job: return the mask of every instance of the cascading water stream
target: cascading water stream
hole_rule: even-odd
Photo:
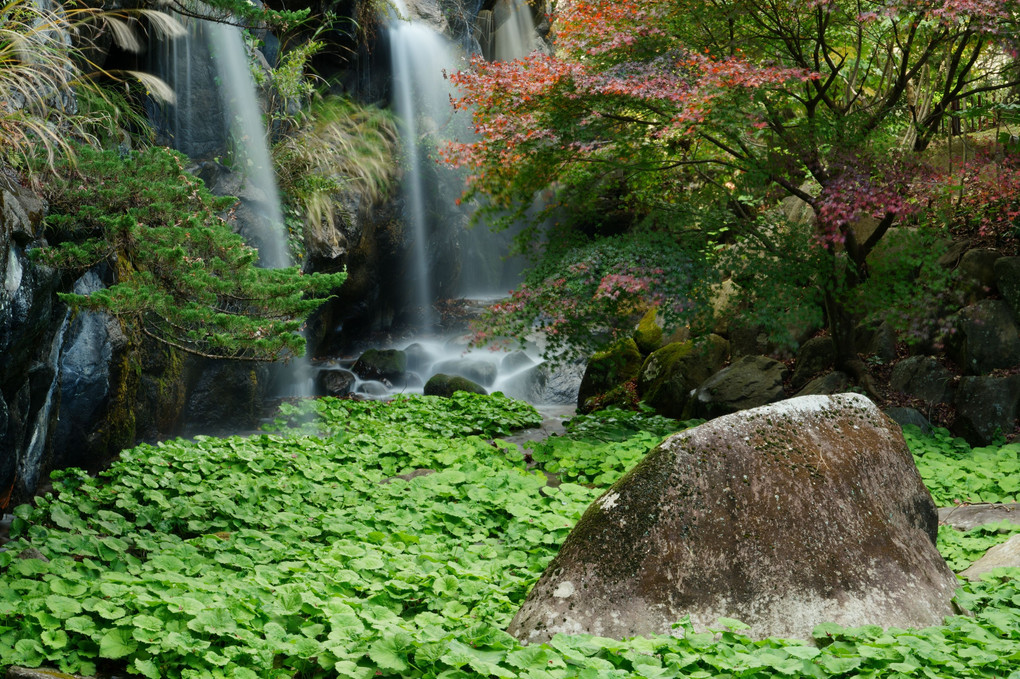
[[[493,35],[493,56],[496,61],[503,61],[512,60],[526,56],[534,51],[536,34],[535,27],[530,10],[525,0],[499,0],[492,10],[494,30]]]
[[[394,0],[395,13],[391,11],[388,22],[393,78],[394,100],[405,166],[402,187],[405,203],[405,215],[411,229],[412,245],[412,280],[407,283],[415,290],[414,303],[420,312],[419,329],[428,334],[436,324],[433,306],[435,299],[429,263],[430,217],[426,193],[438,191],[439,187],[429,180],[429,163],[435,162],[421,154],[420,145],[426,133],[436,131],[428,125],[439,127],[451,116],[450,99],[451,89],[443,73],[454,68],[456,61],[449,40],[422,23],[406,19],[407,9],[401,0]]]

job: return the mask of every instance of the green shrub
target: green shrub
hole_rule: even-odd
[[[184,171],[185,156],[158,146],[141,152],[119,152],[81,147],[74,165],[62,160],[44,186],[51,213],[46,221],[52,246],[35,252],[47,264],[77,273],[103,262],[115,273],[114,285],[86,296],[65,294],[60,297],[77,308],[106,311],[143,334],[189,352],[205,356],[268,361],[288,353],[302,355],[305,342],[298,331],[305,316],[319,305],[322,296],[342,284],[346,274],[303,275],[296,267],[272,270],[256,267],[257,256],[217,213],[230,207],[235,199],[212,196],[199,179]]]

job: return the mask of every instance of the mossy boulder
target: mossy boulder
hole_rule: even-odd
[[[394,382],[402,378],[407,368],[407,356],[403,351],[392,349],[385,350],[369,349],[363,353],[350,369],[361,378],[367,380],[386,380]]]
[[[624,338],[604,351],[593,354],[588,363],[578,391],[577,407],[581,413],[591,412],[596,404],[592,398],[607,393],[616,387],[637,377],[643,362],[642,354],[633,338]]]
[[[771,636],[812,639],[813,627],[826,621],[845,626],[922,627],[940,624],[952,612],[957,580],[937,550],[938,514],[899,429],[862,395],[848,394],[794,399],[760,409],[730,415],[674,435],[653,450],[586,510],[506,630],[531,645],[546,642],[558,633],[620,638],[675,632],[675,622],[687,616],[696,633],[720,627],[719,617],[735,618],[749,625],[746,634],[755,640]]]
[[[487,395],[488,392],[480,385],[462,376],[449,375],[438,373],[430,378],[426,383],[423,390],[424,394],[428,396],[434,396],[449,397],[458,391]]]
[[[638,394],[643,401],[662,415],[675,418],[682,418],[692,390],[696,388],[724,365],[729,355],[729,343],[720,336],[712,334],[700,339],[668,344],[648,356],[641,367],[637,384]]]
[[[637,325],[632,336],[639,350],[643,355],[647,355],[658,349],[662,346],[663,334],[663,330],[656,322],[656,310],[651,308],[642,318]]]

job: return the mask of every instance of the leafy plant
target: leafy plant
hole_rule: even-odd
[[[946,429],[936,428],[931,436],[924,436],[917,427],[908,424],[904,429],[904,435],[913,454],[918,468],[936,503],[941,507],[962,503],[991,503],[1020,501],[1020,444],[1013,444],[972,449],[962,438],[954,438]]]
[[[1020,652],[1020,579],[993,574],[976,583],[964,583],[957,600],[974,615],[948,617],[944,625],[920,630],[817,626],[814,645],[784,639],[749,640],[740,621],[723,619],[713,631],[696,632],[688,620],[677,621],[673,634],[617,640],[585,635],[558,635],[549,643],[524,646],[502,631],[581,513],[601,491],[569,483],[550,488],[541,472],[528,471],[516,447],[450,431],[433,435],[433,420],[446,419],[489,432],[518,420],[528,408],[507,399],[473,396],[460,402],[413,399],[392,405],[326,402],[337,435],[327,439],[300,435],[170,441],[131,449],[96,479],[74,469],[54,474],[53,493],[16,509],[11,541],[0,554],[0,666],[55,664],[61,671],[92,674],[99,668],[154,678],[433,677],[524,677],[530,679],[698,677],[841,679],[848,676],[1013,677]],[[610,412],[603,427],[593,415],[577,422],[575,427],[609,439],[634,440],[641,414]],[[17,557],[31,546],[50,560]]]
[[[547,359],[562,360],[590,353],[630,334],[637,320],[653,306],[657,306],[665,329],[674,329],[691,316],[710,276],[697,254],[683,247],[673,238],[653,230],[629,235],[576,241],[553,250],[526,274],[525,283],[513,291],[509,299],[490,306],[474,324],[473,342],[480,345],[512,341],[522,342],[538,328],[548,340],[544,352]]]
[[[184,156],[160,147],[122,154],[83,147],[76,151],[76,165],[64,160],[45,184],[51,214],[46,220],[54,245],[34,253],[48,264],[77,272],[105,262],[115,274],[114,285],[86,296],[66,294],[61,297],[75,307],[107,311],[141,333],[188,352],[215,357],[268,360],[287,354],[302,355],[305,341],[298,331],[305,316],[318,306],[320,297],[342,284],[346,274],[304,275],[296,268],[273,270],[256,267],[257,256],[217,213],[229,207],[235,199],[213,197],[200,180],[184,171]]]

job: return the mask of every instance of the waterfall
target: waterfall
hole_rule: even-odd
[[[493,39],[493,58],[498,61],[513,60],[530,54],[535,48],[534,41],[536,34],[531,12],[525,0],[499,0],[492,9]]]
[[[406,219],[409,224],[412,243],[411,280],[406,283],[414,292],[414,304],[421,313],[419,327],[427,333],[435,326],[433,307],[435,296],[429,262],[429,241],[435,219],[430,219],[429,198],[442,189],[437,185],[435,161],[421,154],[421,143],[425,134],[437,131],[452,115],[450,100],[451,89],[443,73],[456,68],[456,62],[450,42],[437,32],[419,22],[406,19],[407,10],[401,0],[395,0],[394,5],[400,16],[389,15],[388,24],[393,76],[394,100],[406,172],[402,181]],[[452,209],[455,196],[449,196],[449,206],[439,205],[440,213],[445,206]]]
[[[279,268],[292,265],[288,251],[279,194],[247,52],[238,27],[218,22],[178,16],[188,29],[185,36],[160,41],[154,70],[175,90],[176,103],[154,113],[158,129],[171,140],[172,147],[194,158],[228,157],[232,168],[245,179],[243,199],[251,209],[253,219],[244,228],[257,246],[262,267]]]

